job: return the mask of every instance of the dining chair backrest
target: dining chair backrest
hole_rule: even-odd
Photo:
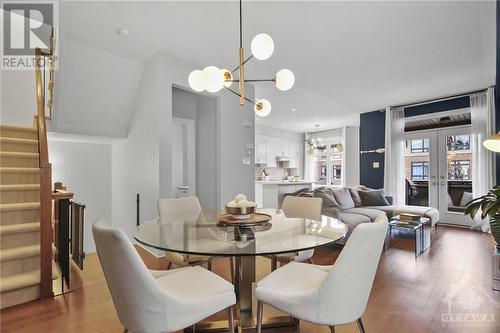
[[[319,293],[319,317],[327,321],[342,323],[350,322],[359,319],[365,310],[375,276],[382,250],[388,226],[387,215],[383,213],[377,217],[374,222],[359,224],[354,230],[329,273],[329,275],[321,287]]]
[[[321,221],[322,199],[320,198],[299,197],[290,195],[285,197],[281,208],[286,216],[290,218],[302,218],[309,219],[317,221]]]
[[[92,231],[101,265],[117,312],[121,323],[131,332],[152,332],[165,331],[167,327],[166,309],[170,301],[168,296],[162,291],[133,246],[130,240],[121,230],[114,228],[103,218],[99,218],[92,226]]]
[[[176,198],[159,199],[158,204],[159,215],[161,219],[172,217],[172,216],[184,218],[191,218],[195,219],[202,215],[202,208],[198,199],[195,195],[194,197]]]

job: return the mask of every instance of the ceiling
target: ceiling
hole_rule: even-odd
[[[246,67],[246,78],[271,78],[280,68],[288,68],[294,71],[297,83],[290,91],[281,92],[270,84],[256,85],[256,97],[270,99],[274,110],[268,117],[259,119],[258,123],[299,132],[314,130],[314,124],[320,124],[322,129],[358,124],[358,114],[383,108],[389,105],[396,105],[485,88],[495,83],[495,1],[393,2],[377,2],[243,1],[244,44],[248,55],[251,38],[258,33],[265,32],[271,35],[275,43],[274,55],[266,61],[252,60]],[[136,61],[145,62],[159,50],[204,67],[212,64],[222,68],[232,68],[236,65],[238,53],[238,5],[236,1],[168,2],[60,2],[60,29],[72,39]],[[128,27],[132,34],[124,38],[115,34],[118,27]]]

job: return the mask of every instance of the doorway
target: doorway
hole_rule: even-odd
[[[172,134],[172,167],[173,195],[174,198],[188,197],[196,195],[196,182],[195,167],[196,163],[195,154],[195,120],[173,117]]]
[[[465,204],[472,199],[472,174],[473,162],[471,148],[471,132],[470,125],[435,129],[411,132],[405,134],[405,152],[404,156],[405,162],[406,194],[405,199],[407,205],[430,206],[438,209],[440,213],[440,222],[449,224],[470,226],[473,220],[464,215]]]

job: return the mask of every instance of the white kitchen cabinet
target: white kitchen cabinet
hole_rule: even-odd
[[[266,158],[267,166],[270,167],[276,167],[277,165],[276,158],[279,154],[280,147],[277,143],[276,139],[271,137],[267,137],[265,138],[266,144]]]
[[[266,141],[265,137],[261,136],[256,136],[255,141],[255,163],[265,163],[267,162],[266,157]]]

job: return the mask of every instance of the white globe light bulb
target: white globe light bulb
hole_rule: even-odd
[[[233,78],[232,74],[229,70],[225,69],[221,69],[222,74],[223,72],[224,81],[223,86],[227,88],[229,88],[231,86],[232,82],[227,80],[233,80]]]
[[[195,91],[200,92],[204,90],[205,88],[205,78],[204,73],[200,70],[194,70],[189,74],[188,81],[190,87]]]
[[[225,81],[223,72],[218,68],[214,66],[209,66],[205,68],[204,68],[203,72],[205,77],[205,89],[209,92],[215,93],[221,90]]]
[[[254,57],[259,60],[265,60],[269,58],[273,54],[274,48],[274,43],[271,37],[266,34],[262,33],[257,35],[252,39],[251,46],[251,51]]]
[[[271,110],[271,104],[268,100],[264,99],[260,99],[256,101],[254,108],[255,113],[259,116],[262,117],[264,117],[270,114]]]
[[[286,91],[292,88],[294,84],[295,80],[295,76],[294,76],[293,72],[287,69],[283,69],[279,71],[278,71],[275,77],[275,84],[278,89],[284,91]]]

